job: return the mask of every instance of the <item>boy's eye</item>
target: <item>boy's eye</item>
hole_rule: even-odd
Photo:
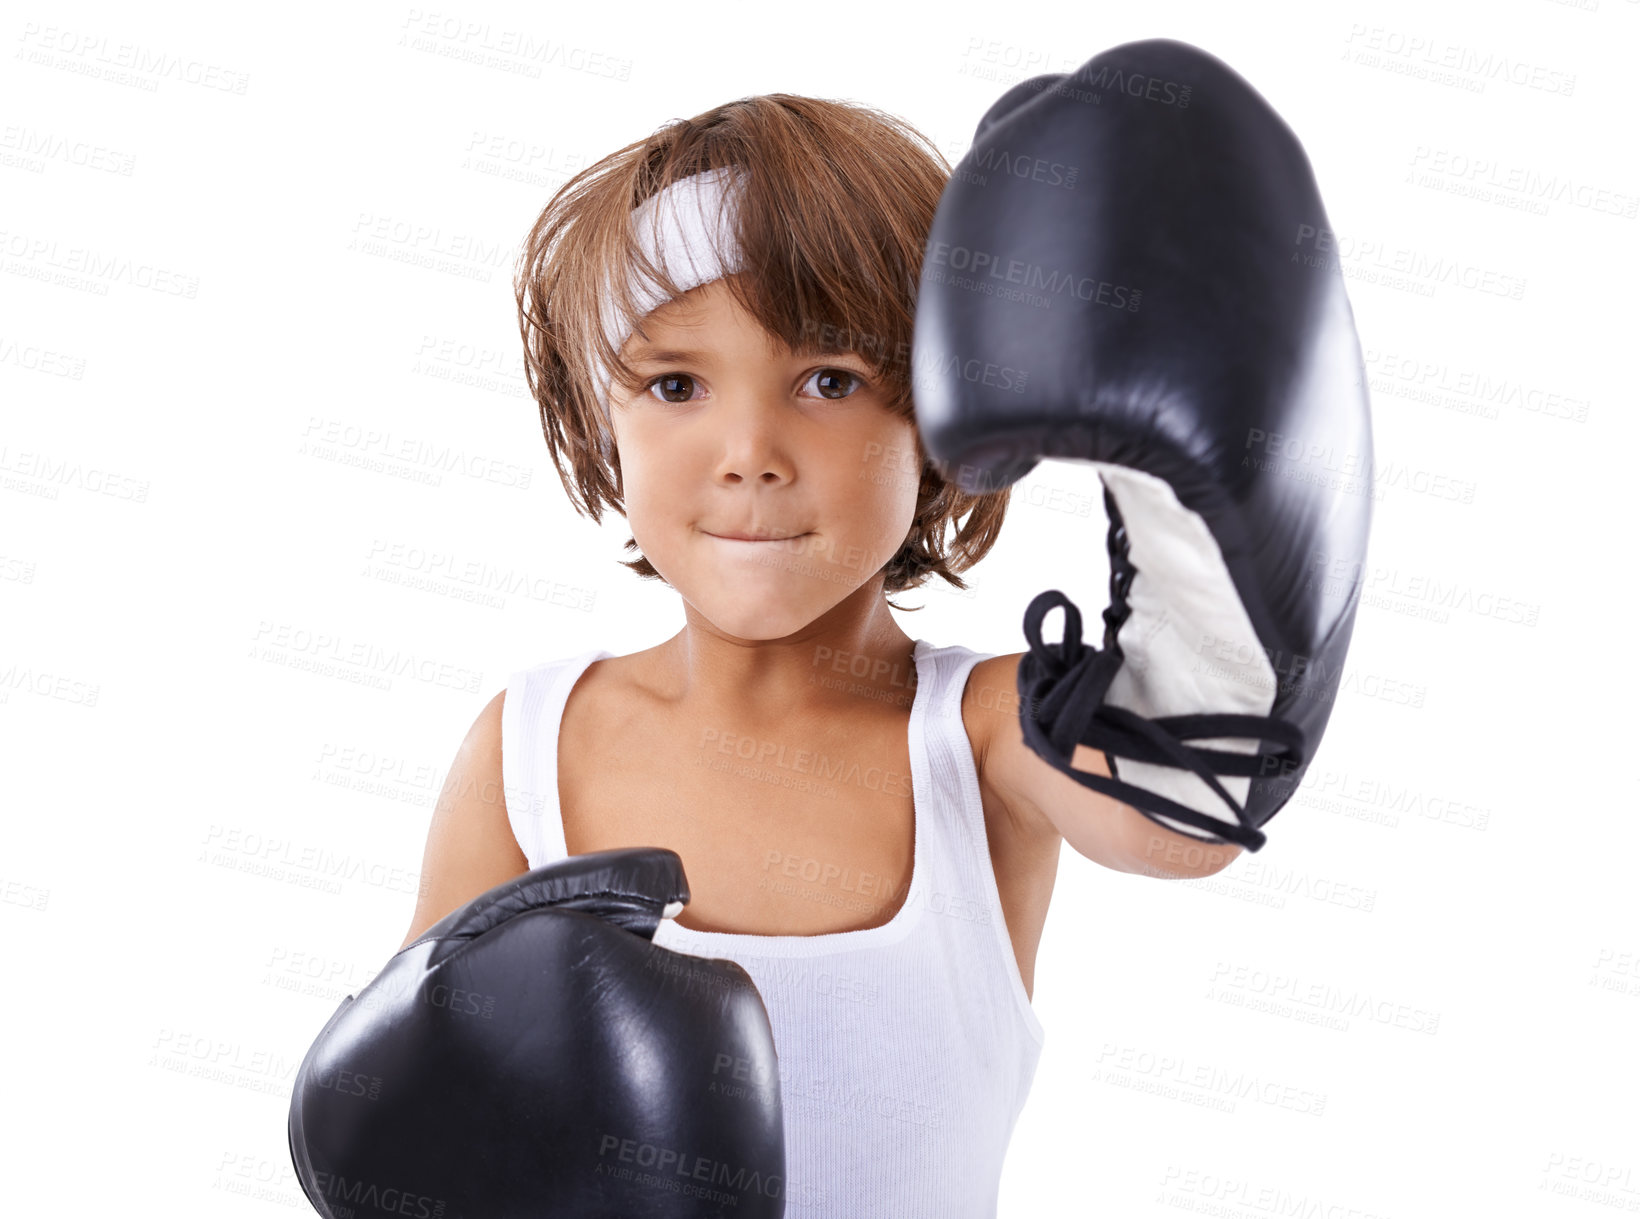
[[[663,386],[661,401],[680,404],[693,398],[694,379],[686,374],[664,374],[651,379],[645,386],[645,391],[653,396],[653,392],[656,386]],[[685,387],[680,398],[671,396],[679,391],[676,388],[680,381]]]
[[[815,378],[825,378],[835,383],[839,377],[847,379],[851,384],[851,388],[847,392],[835,393],[822,389],[822,396],[832,400],[842,399],[851,395],[857,388],[865,383],[862,377],[850,370],[841,368],[818,369],[811,379],[811,383]]]
[[[806,384],[813,384],[818,378],[826,383],[819,387],[821,397],[828,400],[841,400],[850,396],[867,383],[865,378],[849,369],[833,367],[820,369],[813,373]],[[645,392],[653,397],[658,386],[661,391],[659,400],[671,404],[682,404],[694,399],[695,378],[687,374],[669,373],[653,377],[645,384]],[[838,393],[840,381],[847,386]]]

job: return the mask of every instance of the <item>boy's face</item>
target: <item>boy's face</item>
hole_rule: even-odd
[[[762,640],[792,636],[873,578],[905,541],[914,517],[919,481],[914,424],[891,413],[864,360],[849,354],[798,356],[765,334],[718,279],[651,313],[623,347],[623,356],[649,384],[636,394],[611,387],[611,412],[628,524],[643,554],[687,602],[720,630],[736,638]],[[685,358],[654,358],[664,351],[699,353]],[[729,540],[725,534],[753,535],[761,541]]]

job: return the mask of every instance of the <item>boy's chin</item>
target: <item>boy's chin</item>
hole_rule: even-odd
[[[746,588],[738,596],[732,587],[719,584],[703,596],[688,598],[698,611],[726,636],[749,641],[772,641],[795,635],[811,624],[831,607],[812,594],[807,597],[780,596],[767,589]],[[787,576],[789,580],[801,579]]]

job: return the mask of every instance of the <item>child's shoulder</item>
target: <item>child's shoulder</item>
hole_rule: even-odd
[[[609,719],[626,720],[646,696],[655,693],[657,682],[652,649],[620,655],[599,646],[557,654],[511,673],[505,692],[522,703],[567,705],[560,723],[564,730],[574,725],[584,726],[590,716],[601,731]]]
[[[1005,738],[1018,724],[1017,668],[1023,652],[984,656],[974,663],[968,674],[961,698],[961,715],[983,777],[984,764],[1000,734]]]
[[[572,651],[559,651],[533,660],[521,661],[506,676],[503,692],[518,696],[527,691],[541,691],[576,674],[576,685],[589,684],[625,669],[621,662],[630,658],[617,656],[599,646]],[[593,670],[597,670],[597,678],[587,675]]]

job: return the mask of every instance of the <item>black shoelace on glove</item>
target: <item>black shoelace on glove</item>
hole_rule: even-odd
[[[1020,720],[1026,743],[1040,757],[1082,785],[1126,803],[1160,824],[1159,815],[1208,832],[1215,840],[1228,841],[1257,852],[1267,839],[1215,776],[1256,777],[1301,766],[1305,751],[1301,729],[1277,717],[1210,713],[1148,718],[1105,702],[1111,684],[1125,659],[1115,637],[1131,612],[1126,596],[1136,570],[1128,559],[1125,527],[1108,490],[1105,497],[1110,520],[1111,603],[1103,613],[1106,629],[1103,649],[1083,644],[1080,611],[1060,590],[1048,590],[1034,598],[1024,616],[1024,631],[1030,648],[1018,665],[1017,687],[1022,700]],[[1075,769],[1070,763],[1078,743],[1119,758],[1189,770],[1199,776],[1231,811],[1233,824],[1133,784]],[[1185,745],[1191,739],[1249,739],[1259,742],[1259,751],[1249,754]],[[1066,611],[1062,643],[1044,644],[1041,631],[1043,619],[1056,606]]]

